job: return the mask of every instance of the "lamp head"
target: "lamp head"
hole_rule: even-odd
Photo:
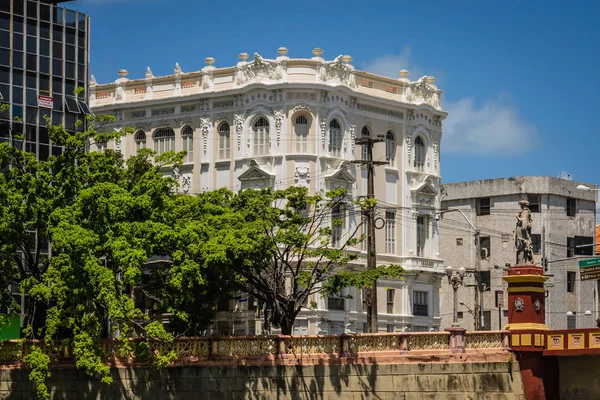
[[[448,277],[451,277],[453,272],[453,267],[451,266],[447,266],[445,269],[446,273]]]
[[[572,311],[569,311],[565,314],[568,316],[573,316],[574,315]]]
[[[581,184],[580,184],[575,188],[578,190],[587,191],[591,191],[591,188],[585,185]]]
[[[466,270],[464,267],[460,267],[458,271],[460,277],[463,278],[465,276]]]

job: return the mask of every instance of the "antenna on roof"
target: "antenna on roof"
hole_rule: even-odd
[[[557,177],[560,179],[569,180],[574,180],[573,179],[572,175],[566,172],[562,171],[560,172],[559,173]]]

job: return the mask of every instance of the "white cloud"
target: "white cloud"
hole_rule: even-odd
[[[537,128],[532,124],[522,119],[515,108],[509,101],[500,99],[496,100],[486,100],[481,107],[477,107],[473,98],[467,97],[455,102],[442,104],[448,112],[448,116],[444,124],[442,145],[444,150],[457,153],[508,155],[527,152],[532,149],[538,138]]]
[[[420,78],[423,74],[423,69],[412,60],[412,51],[411,47],[407,45],[403,49],[401,53],[397,55],[390,54],[377,57],[370,61],[365,62],[360,65],[362,70],[375,74],[399,79],[398,72],[403,69],[409,70],[410,75],[408,76],[414,80]]]

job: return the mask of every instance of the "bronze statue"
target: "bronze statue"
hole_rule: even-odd
[[[533,247],[531,237],[531,224],[532,220],[531,216],[531,212],[529,208],[529,202],[526,200],[522,200],[518,202],[522,209],[517,216],[517,220],[515,232],[516,261],[517,265],[521,264],[533,264]]]

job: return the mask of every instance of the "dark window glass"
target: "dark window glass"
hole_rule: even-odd
[[[589,237],[585,236],[574,236],[575,251],[574,251],[575,255],[586,255],[590,256],[594,255],[594,246],[591,245],[594,243],[594,237],[590,236]]]
[[[75,126],[76,116],[72,114],[66,113],[65,114],[65,129],[73,131],[75,130]]]
[[[10,86],[7,84],[0,84],[0,93],[2,96],[3,100],[9,102],[10,100]]]
[[[40,93],[44,92],[49,93],[50,91],[50,78],[49,76],[44,74],[40,74],[39,79],[39,87]]]
[[[20,87],[13,87],[13,103],[16,104],[22,104],[24,103],[23,98],[23,89]]]
[[[24,21],[23,17],[15,16],[13,18],[13,32],[23,33],[24,27]]]
[[[76,129],[78,132],[83,132],[85,126],[85,122],[83,117],[79,117],[77,118],[78,126],[77,125]]]
[[[66,26],[72,27],[76,27],[77,20],[76,17],[76,12],[72,10],[66,9]]]
[[[85,52],[84,48],[80,48],[82,47],[78,48],[78,63],[83,65],[85,62],[86,61],[85,56]]]
[[[32,71],[37,71],[37,58],[35,54],[26,54],[26,64],[27,70]]]
[[[40,4],[40,19],[46,21],[50,21],[50,17],[51,13],[50,10],[50,6],[44,4]]]
[[[61,78],[53,77],[52,84],[52,90],[53,94],[61,94],[63,93],[62,80]]]
[[[24,14],[24,5],[22,0],[17,0],[13,1],[13,11],[15,14],[22,15]]]
[[[26,32],[29,35],[33,36],[37,36],[37,20],[33,19],[27,19]]]
[[[28,72],[26,75],[26,84],[27,88],[33,88],[33,89],[37,88],[37,74],[32,72]]]
[[[575,290],[575,286],[576,272],[571,271],[567,271],[567,292],[574,292]]]
[[[91,111],[88,106],[84,101],[78,101],[80,108],[84,114],[91,114]]]
[[[54,42],[53,43],[53,55],[52,53],[53,58],[58,59],[62,59],[63,54],[62,43]]]
[[[33,125],[28,125],[28,126],[25,133],[25,137],[26,141],[35,142],[36,140],[37,133],[36,128],[36,126],[32,124]]]
[[[536,213],[541,211],[541,196],[537,194],[531,194],[529,195],[528,196],[529,208],[531,212],[536,212]]]
[[[48,130],[46,127],[42,126],[40,126],[39,129],[39,142],[42,143],[47,144],[49,143]]]
[[[64,14],[63,16],[64,9],[62,8],[57,7],[53,7],[54,13],[54,21],[60,24],[64,24]]]
[[[40,126],[46,126],[47,124],[46,118],[52,119],[52,111],[48,109],[43,108],[39,108],[38,111],[38,122]]]
[[[44,56],[50,56],[50,41],[45,39],[40,39],[40,54]]]
[[[83,88],[85,88],[85,82],[83,81],[78,81],[77,83],[78,87]],[[85,98],[86,96],[86,92],[85,94],[84,92],[82,97]]]
[[[42,22],[39,27],[39,35],[41,38],[45,38],[49,39],[50,37],[50,25],[51,24]]]
[[[75,79],[75,73],[76,68],[75,67],[75,63],[70,62],[66,62],[65,67],[65,77],[68,78]]]
[[[27,89],[26,92],[26,104],[29,106],[37,106],[37,90],[33,89]]]
[[[63,32],[63,25],[53,24],[53,40],[58,42],[62,42]]]
[[[75,98],[70,96],[65,96],[65,101],[67,109],[69,112],[79,114],[80,112],[78,105],[78,104]]]
[[[67,28],[66,31],[65,37],[65,41],[67,44],[74,45],[76,44],[76,31],[73,29]]]
[[[70,95],[74,94],[75,88],[75,81],[73,81],[66,79],[65,82],[65,94]]]
[[[577,321],[576,312],[573,312],[573,315],[567,315],[567,329],[576,329],[577,327]]]
[[[78,68],[78,79],[81,80],[85,79],[86,77],[85,70],[85,66],[81,65],[79,65]],[[84,87],[85,86],[80,83],[79,85],[80,87]]]
[[[566,201],[566,212],[567,216],[576,216],[577,208],[577,203],[575,198],[567,198]]]
[[[63,76],[62,60],[60,59],[53,59],[53,75],[58,76]]]
[[[63,96],[58,94],[53,94],[53,100],[54,110],[62,111],[63,109]]]
[[[86,40],[85,31],[80,28],[80,29],[78,32],[78,46],[81,47],[85,47],[87,43],[86,44]]]
[[[491,207],[491,202],[489,197],[485,197],[487,198],[478,198],[477,201],[477,215],[481,216],[482,215],[490,215]]]
[[[27,53],[31,53],[33,54],[37,53],[37,38],[34,36],[27,36],[26,47],[26,49]]]
[[[60,156],[58,155],[62,154],[62,147],[54,146],[52,146],[52,155],[55,156]]]
[[[48,159],[49,153],[49,147],[46,145],[44,145],[40,144],[39,146],[38,159],[41,161],[45,161]]]
[[[22,51],[23,49],[23,35],[19,33],[13,33],[13,49],[15,50]]]
[[[38,15],[37,2],[29,1],[27,4],[27,16],[33,18],[38,18]]]
[[[66,60],[75,62],[75,57],[76,53],[75,51],[75,47],[70,45],[66,45],[65,56]]]
[[[491,289],[491,274],[489,270],[487,271],[481,271],[481,291],[490,291]]]
[[[82,13],[80,13],[78,14],[79,24],[79,29],[81,30],[85,30],[86,26],[85,27],[86,15]]]
[[[23,56],[24,56],[23,52],[19,51],[13,51],[13,67],[16,68],[23,69],[24,65]]]
[[[36,143],[26,143],[26,152],[33,153],[35,154],[36,152]]]
[[[0,29],[10,30],[10,14],[0,13]]]
[[[0,47],[9,48],[10,48],[10,34],[8,31],[4,31],[0,30]]]
[[[1,50],[0,53],[0,65],[6,66],[10,66],[10,56],[9,58],[10,53],[9,51]]]
[[[572,237],[567,237],[567,257],[572,257],[574,256],[575,248],[575,239]]]
[[[540,253],[541,243],[541,234],[531,234],[531,236],[533,251],[534,254],[538,254]]]
[[[0,83],[6,83],[6,84],[10,83],[10,69],[7,67],[0,67]]]
[[[12,117],[14,118],[17,117],[22,119],[23,117],[23,106],[19,105],[13,105],[13,113]]]
[[[47,57],[40,57],[39,60],[39,72],[47,74],[51,73],[50,72],[50,59]]]
[[[52,114],[52,124],[54,125],[58,125],[62,124],[62,118],[63,114],[60,112],[53,111]],[[55,98],[54,103],[56,106],[57,101]],[[62,97],[61,100],[62,102]]]
[[[19,86],[23,86],[23,73],[22,71],[13,69],[13,85]]]

